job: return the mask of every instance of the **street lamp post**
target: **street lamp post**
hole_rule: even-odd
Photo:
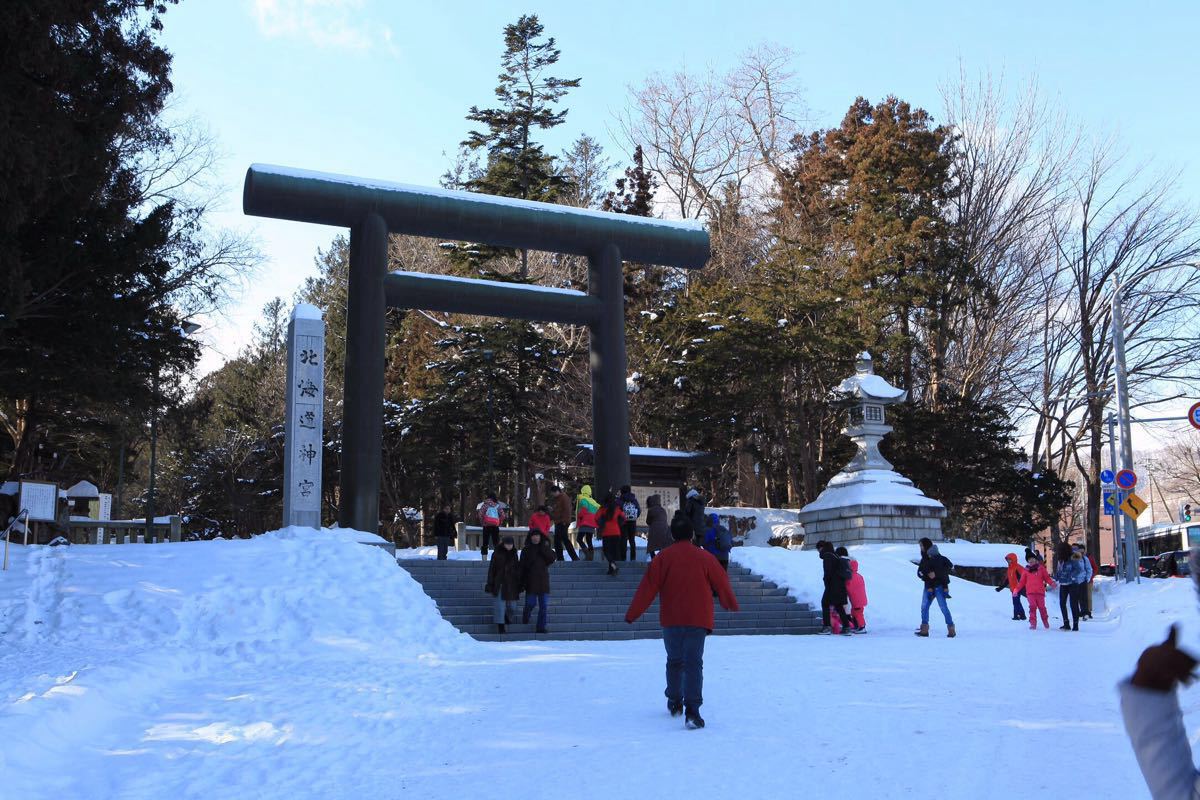
[[[495,491],[494,466],[494,446],[493,442],[494,422],[493,393],[492,383],[493,373],[492,365],[495,352],[489,349],[485,349],[481,352],[488,365],[487,390],[487,403],[489,422],[487,435],[488,461],[488,491]]]
[[[152,377],[152,400],[150,438],[150,457],[145,526],[144,543],[151,543],[155,512],[155,490],[157,433],[159,378],[159,368],[156,363]],[[181,325],[181,331],[186,336],[191,336],[200,329],[200,325],[190,321],[184,321]]]

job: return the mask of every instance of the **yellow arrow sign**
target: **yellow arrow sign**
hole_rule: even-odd
[[[1131,492],[1120,506],[1121,511],[1134,520],[1144,512],[1148,504],[1135,493]]]

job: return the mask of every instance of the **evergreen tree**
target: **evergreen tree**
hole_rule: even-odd
[[[566,204],[580,208],[595,208],[601,204],[603,188],[611,168],[610,162],[604,155],[603,147],[592,137],[582,133],[575,141],[570,149],[564,152],[560,159],[563,177],[568,181],[568,186],[560,200]]]

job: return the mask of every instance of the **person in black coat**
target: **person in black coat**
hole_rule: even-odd
[[[941,555],[936,545],[928,538],[920,539],[921,556],[917,573],[924,585],[921,613],[921,625],[915,634],[922,637],[929,637],[929,609],[935,599],[946,621],[948,638],[954,638],[956,634],[955,625],[946,601],[949,596],[948,589],[953,565],[945,556]]]
[[[494,608],[494,618],[498,628],[498,632],[502,634],[506,632],[506,625],[510,622],[521,592],[521,576],[519,556],[515,548],[515,539],[511,536],[505,536],[493,554],[489,567],[485,591],[495,597]]]
[[[841,633],[846,636],[859,629],[845,609],[848,602],[848,595],[846,586],[848,563],[843,561],[835,552],[831,543],[821,540],[817,545],[823,568],[824,592],[821,599],[822,619],[823,625],[821,634],[832,634],[831,619],[831,609],[837,612],[841,625]]]
[[[697,546],[703,547],[704,533],[708,526],[704,500],[697,489],[693,488],[687,493],[683,512],[692,525]]]
[[[535,602],[538,607],[536,633],[547,633],[548,602],[550,590],[549,568],[556,558],[553,548],[543,535],[537,529],[530,529],[525,546],[520,553],[520,566],[521,586],[525,593],[525,601],[523,615],[523,622],[528,625]]]
[[[450,505],[445,504],[435,516],[433,526],[433,531],[437,547],[437,560],[447,560],[449,547],[457,533],[456,525],[457,521],[452,513]]]

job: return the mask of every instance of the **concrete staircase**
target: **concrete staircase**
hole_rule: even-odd
[[[489,565],[482,561],[459,560],[407,559],[398,561],[421,584],[427,594],[435,600],[443,617],[474,639],[488,641],[555,640],[617,640],[661,638],[657,602],[633,625],[624,623],[624,615],[647,566],[645,562],[621,562],[618,576],[606,576],[604,561],[557,562],[551,568],[551,591],[547,634],[535,634],[536,608],[530,625],[521,624],[520,616],[523,600],[518,602],[518,619],[500,636],[493,621],[493,598],[483,591]],[[788,596],[785,590],[742,567],[730,564],[729,576],[741,609],[737,614],[724,611],[717,603],[714,635],[782,635],[819,633],[820,613]]]

